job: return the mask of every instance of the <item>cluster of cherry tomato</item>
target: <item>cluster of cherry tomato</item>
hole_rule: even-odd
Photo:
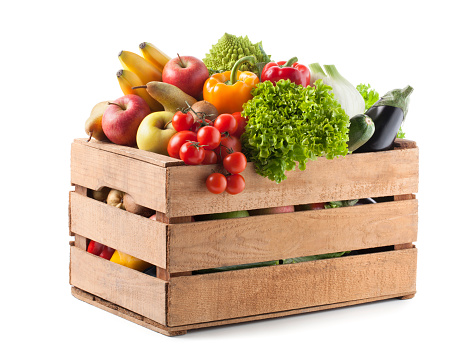
[[[245,180],[240,173],[245,170],[247,163],[246,157],[241,151],[241,145],[240,138],[246,127],[246,118],[242,117],[240,112],[219,115],[213,122],[204,115],[195,120],[190,107],[176,112],[171,122],[176,132],[169,141],[167,149],[169,156],[183,160],[186,165],[205,165],[222,163],[227,175],[215,172],[208,176],[206,183],[207,189],[214,194],[219,194],[225,191],[231,194],[237,194],[243,191],[245,186]]]

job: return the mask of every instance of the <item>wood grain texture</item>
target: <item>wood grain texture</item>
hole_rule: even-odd
[[[74,142],[71,148],[71,182],[93,190],[97,190],[105,186],[129,193],[137,204],[156,210],[165,211],[166,189],[165,183],[166,177],[166,169],[162,167],[134,158],[117,154],[104,150],[91,147],[84,143]]]
[[[289,310],[395,294],[405,294],[416,290],[416,263],[417,249],[385,252],[284,265],[273,266],[200,275],[171,278],[168,287],[168,326],[178,326]]]
[[[165,325],[166,297],[166,291],[167,283],[159,279],[106,260],[74,247],[70,247],[71,258],[70,265],[70,284],[106,300]]]
[[[75,192],[71,192],[71,213],[72,219],[71,226],[71,230],[75,233],[101,243],[118,250],[158,266],[166,268],[166,224],[149,219],[123,210],[84,196],[80,195]]]
[[[183,161],[179,159],[172,158],[168,156],[146,151],[131,147],[119,145],[109,142],[103,142],[92,139],[92,140],[88,142],[87,139],[79,138],[81,139],[75,139],[74,142],[80,144],[97,149],[115,153],[115,154],[129,157],[149,163],[157,166],[166,167],[176,165],[186,165]]]
[[[218,326],[248,322],[274,318],[314,312],[343,307],[367,303],[394,298],[399,298],[404,300],[414,296],[414,292],[409,292],[402,296],[399,294],[381,296],[370,298],[312,307],[300,309],[296,309],[266,314],[262,314],[240,318],[222,320],[213,322],[194,324],[177,327],[168,327],[160,324],[152,320],[104,300],[75,287],[72,287],[72,295],[80,300],[99,308],[149,329],[158,332],[167,336],[176,336],[185,334],[189,330]]]
[[[299,257],[321,254],[409,243],[417,241],[418,215],[418,200],[406,200],[341,208],[306,211],[191,223],[185,224],[169,225],[169,268],[171,273],[185,271]]]
[[[176,336],[186,334],[186,331],[182,329],[175,329],[171,331],[165,326],[158,323],[139,314],[133,312],[120,306],[107,301],[85,291],[73,286],[71,290],[73,296],[80,300],[118,316],[142,326],[167,336]]]
[[[306,171],[295,170],[287,173],[288,179],[278,184],[257,174],[251,162],[242,174],[246,182],[245,190],[236,196],[225,193],[217,195],[208,192],[205,185],[206,178],[217,168],[213,165],[185,166],[172,166],[168,168],[167,189],[167,209],[165,213],[170,217],[215,213],[238,210],[246,210],[290,205],[385,196],[414,193],[418,192],[418,147],[371,153],[354,154],[332,160],[322,158],[308,163]]]

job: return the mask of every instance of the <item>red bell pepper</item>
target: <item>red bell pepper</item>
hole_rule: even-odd
[[[110,260],[115,251],[115,249],[106,246],[100,243],[91,240],[88,246],[87,251],[93,254],[108,260]]]
[[[261,76],[261,82],[268,80],[275,84],[278,80],[283,79],[289,79],[291,82],[302,85],[303,87],[307,87],[310,83],[310,71],[308,67],[302,64],[297,63],[297,59],[298,58],[294,57],[286,62],[282,61],[278,62],[271,62],[266,64],[262,71]]]

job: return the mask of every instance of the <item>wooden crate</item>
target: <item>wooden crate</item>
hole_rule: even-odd
[[[71,181],[75,188],[70,194],[70,230],[75,239],[71,244],[70,280],[73,295],[82,300],[166,335],[178,335],[192,329],[268,318],[321,310],[397,297],[412,298],[416,291],[416,268],[417,250],[412,243],[417,240],[418,204],[414,194],[418,192],[418,148],[413,141],[396,140],[394,150],[375,153],[354,154],[332,160],[320,159],[309,162],[306,170],[289,172],[287,180],[278,184],[256,174],[251,163],[242,174],[246,180],[245,191],[235,196],[226,194],[216,195],[207,192],[204,181],[217,165],[188,166],[179,160],[152,153],[108,143],[77,139],[72,143],[71,164]],[[380,203],[340,208],[255,216],[223,220],[193,221],[192,216],[221,212],[364,198],[380,198]],[[156,265],[157,277],[151,276],[108,261],[86,252],[87,241],[91,239]],[[157,221],[133,214],[92,199],[87,191],[109,187],[129,193],[137,203],[157,211]],[[202,274],[191,272],[205,269],[323,254],[342,251],[354,251],[349,255],[336,258]]]

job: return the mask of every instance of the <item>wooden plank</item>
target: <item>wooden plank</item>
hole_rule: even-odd
[[[159,279],[106,260],[74,247],[70,247],[71,258],[70,265],[70,284],[106,300],[165,325],[165,304],[167,283]]]
[[[114,304],[73,286],[71,290],[73,296],[80,300],[118,316],[154,331],[169,336],[176,336],[185,334],[187,330],[179,330],[175,329],[171,331],[166,327],[154,321]]]
[[[137,215],[84,196],[80,195],[75,192],[71,192],[71,218],[72,216],[71,228],[74,233],[84,236],[160,267],[166,268],[166,224],[151,220],[142,216]]]
[[[85,236],[73,233],[71,230],[71,195],[72,193],[70,192],[70,203],[69,207],[70,221],[70,235],[74,235],[75,239],[75,241],[74,245],[79,248],[83,250],[86,250],[88,245],[88,240]],[[88,189],[84,187],[79,185],[75,185],[74,188],[75,186],[74,192],[79,195],[85,196],[85,198],[88,194]]]
[[[229,319],[211,322],[195,324],[177,327],[166,327],[154,321],[139,315],[112,303],[106,301],[75,287],[72,287],[72,294],[78,299],[142,326],[168,336],[184,335],[188,330],[248,322],[280,317],[289,316],[304,313],[308,313],[349,306],[356,305],[394,298],[406,299],[416,294],[413,292],[409,292],[402,296],[399,294],[389,295],[357,300],[300,309],[296,309],[272,313],[245,317],[241,318]]]
[[[371,153],[354,154],[332,160],[322,158],[308,163],[306,171],[295,170],[287,173],[288,179],[278,184],[257,174],[254,170],[253,164],[249,163],[246,169],[242,174],[246,181],[246,189],[236,196],[225,193],[217,195],[208,192],[205,185],[206,178],[217,168],[213,165],[185,166],[174,166],[167,168],[169,172],[167,183],[167,209],[165,213],[170,217],[205,214],[239,210],[246,210],[289,205],[323,202],[414,193],[418,192],[418,148],[402,149]]]
[[[182,277],[170,278],[168,293],[168,311],[167,316],[168,326],[177,326],[263,314],[362,299],[388,295],[405,294],[416,290],[416,263],[417,249],[385,252],[284,265],[273,266]]]
[[[157,166],[166,167],[176,165],[186,165],[183,161],[179,159],[172,158],[168,156],[146,151],[131,147],[114,144],[110,142],[106,142],[98,141],[93,139],[88,142],[87,139],[82,138],[78,139],[75,139],[74,142],[80,144],[97,149],[115,153],[115,154],[129,157],[149,163]]]
[[[165,210],[165,190],[166,169],[156,165],[129,157],[117,154],[88,146],[83,143],[73,142],[71,150],[71,182],[90,189],[96,190],[105,186],[129,193],[133,198],[135,202],[146,207],[164,212]]]
[[[169,225],[169,272],[187,271],[257,262],[268,261],[336,252],[362,249],[414,242],[417,238],[418,218],[418,200],[406,200],[397,202],[390,202],[340,208],[298,212],[199,222],[184,224]]]
[[[405,194],[401,195],[398,195],[394,196],[394,200],[397,201],[408,200],[412,200],[416,199],[416,196],[413,194]],[[394,247],[395,250],[406,249],[413,248],[413,243],[401,243],[399,244],[395,244]],[[416,240],[417,239],[413,240],[416,241]]]

